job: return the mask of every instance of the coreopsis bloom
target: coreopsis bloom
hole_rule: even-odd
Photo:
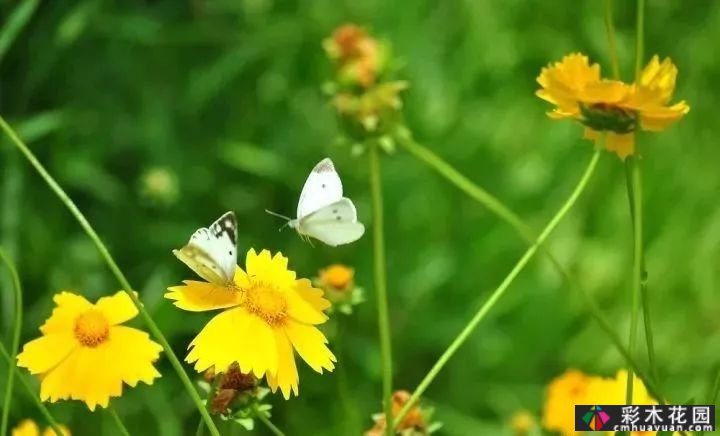
[[[40,397],[44,401],[54,402],[61,399],[70,399],[84,401],[91,411],[97,406],[107,407],[110,398],[122,395],[123,383],[133,387],[140,381],[150,384],[160,375],[153,365],[163,348],[150,339],[147,333],[121,324],[135,317],[138,312],[129,296],[121,291],[112,296],[100,298],[95,305],[79,295],[65,291],[53,296],[56,306],[51,315],[40,329],[43,336],[24,345],[23,351],[17,356],[19,367],[26,368],[41,379]]]
[[[50,427],[48,427],[41,433],[38,425],[33,421],[29,419],[25,419],[19,423],[17,427],[12,430],[11,436],[56,436],[55,431]],[[59,424],[59,429],[63,434],[65,436],[71,436],[70,431],[64,426]]]
[[[574,416],[574,405],[581,404],[590,404],[585,402],[587,397],[588,387],[591,378],[578,370],[571,369],[553,380],[547,388],[542,418],[542,424],[546,429],[560,432],[564,435],[576,435]]]
[[[619,370],[614,378],[609,378],[587,375],[577,370],[571,369],[555,379],[550,383],[547,389],[542,419],[542,424],[546,429],[559,432],[562,436],[575,436],[581,434],[575,431],[574,406],[583,404],[622,405],[626,404],[626,391],[627,371]],[[633,377],[633,396],[632,405],[654,405],[658,402],[649,395],[642,381],[638,377]],[[632,432],[633,436],[645,436],[655,434],[654,432]]]
[[[364,292],[362,288],[356,286],[354,278],[355,273],[353,269],[347,266],[340,264],[332,264],[318,272],[318,276],[315,281],[315,285],[325,290],[325,295],[333,304],[332,309],[347,314],[351,314],[354,306],[364,302]]]
[[[405,436],[425,436],[429,435],[439,428],[442,424],[438,423],[430,424],[431,418],[433,411],[430,409],[425,409],[421,407],[416,403],[409,411],[396,427],[396,433]],[[407,391],[401,390],[395,392],[392,397],[392,415],[395,417],[412,396]],[[365,433],[365,436],[383,436],[385,433],[387,422],[384,414],[381,413],[373,416],[375,423],[373,427]]]
[[[233,283],[225,287],[205,282],[185,280],[183,286],[170,287],[165,295],[179,308],[190,311],[224,310],[213,318],[191,342],[186,361],[194,364],[196,370],[202,372],[212,367],[219,372],[224,372],[235,362],[244,374],[252,373],[259,378],[265,376],[273,393],[279,388],[287,400],[293,392],[297,396],[299,377],[295,363],[294,350],[316,372],[333,371],[336,358],[327,346],[327,340],[317,326],[327,321],[328,317],[322,312],[330,306],[320,289],[314,288],[309,279],[297,279],[295,272],[288,269],[288,259],[279,252],[273,256],[267,249],[258,254],[251,248],[246,255],[246,271],[237,266]]]
[[[577,53],[566,56],[560,61],[543,68],[537,79],[542,88],[537,91],[535,95],[557,106],[547,114],[554,119],[574,119],[580,121],[585,127],[585,138],[596,140],[602,132],[606,134],[605,147],[623,159],[635,153],[634,132],[638,129],[655,132],[664,130],[671,124],[682,118],[689,110],[687,103],[683,101],[670,105],[675,87],[678,70],[668,57],[660,63],[658,56],[654,56],[642,72],[638,83],[627,84],[618,80],[602,79],[599,64],[590,64],[587,56]]]

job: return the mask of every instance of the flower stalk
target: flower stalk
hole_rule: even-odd
[[[370,181],[373,205],[373,239],[374,261],[375,283],[382,365],[383,385],[383,400],[385,416],[392,417],[392,366],[391,343],[387,297],[387,293],[383,215],[382,183],[381,178],[378,144],[372,144],[369,148],[369,163]],[[392,436],[394,427],[388,425],[386,429],[386,435]]]
[[[542,231],[533,245],[529,247],[510,272],[452,342],[417,387],[408,401],[394,418],[393,425],[388,427],[395,428],[398,424],[422,395],[446,364],[489,312],[496,304],[548,237],[570,210],[586,187],[594,172],[599,159],[600,151],[598,147],[579,181],[570,196]]]
[[[52,429],[56,436],[63,436],[63,433],[59,425],[47,408],[36,394],[34,389],[30,384],[23,376],[20,372],[19,368],[15,365],[15,361],[11,357],[2,342],[0,340],[0,353],[7,363],[10,371],[17,374],[16,376],[35,403],[38,409],[45,418]]]
[[[11,361],[9,364],[9,373],[7,377],[0,428],[0,435],[8,434],[7,429],[8,428],[9,414],[12,402],[12,395],[15,376],[15,372],[13,369],[16,356],[19,348],[22,320],[22,286],[16,269],[11,259],[5,254],[4,250],[0,249],[0,259],[5,265],[9,272],[13,286],[15,308],[13,329],[11,346],[9,354]]]
[[[125,276],[94,229],[83,214],[62,188],[39,161],[32,152],[7,123],[4,118],[0,115],[0,127],[16,147],[24,156],[59,199],[69,210],[92,241],[123,289],[132,300],[153,335],[159,342],[163,348],[171,364],[181,380],[196,407],[200,413],[213,436],[221,436],[208,411],[205,408],[199,395],[166,338],[140,300]]]
[[[406,150],[420,161],[427,165],[469,196],[477,201],[515,229],[526,242],[532,245],[537,238],[535,232],[514,212],[507,207],[498,199],[473,182],[429,149],[413,140],[409,134],[398,135],[398,145]],[[649,376],[645,374],[609,321],[604,316],[601,309],[592,297],[563,266],[547,247],[543,246],[539,249],[546,255],[556,269],[562,276],[569,288],[578,292],[585,301],[591,314],[629,366],[633,367],[636,375],[645,383],[649,391],[662,402],[664,397]]]
[[[130,436],[130,433],[115,409],[112,404],[107,407],[108,412],[112,418],[117,427],[119,432],[124,436]]]

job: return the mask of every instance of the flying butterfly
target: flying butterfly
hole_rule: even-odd
[[[331,159],[325,158],[314,167],[304,184],[297,207],[297,218],[293,219],[268,211],[266,212],[288,220],[288,226],[296,230],[301,237],[308,238],[312,237],[331,246],[344,245],[358,240],[364,233],[365,229],[363,224],[357,221],[357,212],[353,203],[349,198],[343,197],[342,183]]]
[[[222,286],[232,284],[237,262],[237,222],[234,212],[230,211],[224,214],[207,228],[203,227],[195,231],[186,245],[179,249],[173,250],[173,254],[201,277],[211,283]]]

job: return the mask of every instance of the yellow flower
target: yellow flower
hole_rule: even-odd
[[[596,140],[601,132],[607,134],[605,145],[608,150],[617,153],[622,160],[635,152],[633,132],[638,128],[649,131],[662,131],[689,112],[689,107],[684,101],[668,106],[674,92],[677,74],[677,69],[668,57],[661,63],[657,55],[653,57],[640,76],[639,83],[629,85],[617,80],[603,79],[600,74],[600,65],[590,63],[588,57],[578,53],[566,56],[560,61],[542,69],[537,80],[541,87],[535,94],[556,106],[548,115],[554,119],[576,119],[586,126],[584,138]]]
[[[228,287],[222,287],[205,282],[186,281],[184,286],[170,287],[165,295],[179,308],[190,311],[205,311],[219,309],[228,309],[213,317],[192,342],[186,361],[194,364],[195,368],[199,373],[213,366],[217,372],[225,372],[233,363],[237,363],[243,373],[252,373],[259,378],[266,375],[269,386],[274,393],[279,387],[287,400],[292,392],[297,396],[299,378],[295,364],[294,349],[316,372],[333,371],[336,358],[327,347],[327,339],[316,326],[325,322],[328,317],[322,312],[331,305],[323,296],[322,290],[313,288],[309,279],[296,279],[296,272],[287,269],[288,259],[278,252],[274,257],[266,249],[257,254],[252,248],[246,255],[246,271],[237,266],[234,278],[234,284]]]
[[[531,413],[526,410],[522,410],[514,413],[510,421],[510,425],[513,431],[513,434],[519,436],[527,435],[535,426],[535,417]]]
[[[27,419],[22,421],[19,425],[12,430],[11,436],[40,436],[41,434],[38,426],[33,420]],[[56,434],[50,426],[42,432],[42,436],[56,436]],[[71,436],[70,432],[65,426],[59,425],[60,430],[64,436]]]
[[[136,329],[119,325],[137,316],[137,310],[128,295],[121,291],[112,296],[100,298],[96,304],[89,303],[84,297],[68,292],[62,292],[54,296],[56,308],[40,329],[43,336],[26,344],[18,357],[18,366],[26,368],[41,379],[40,397],[44,401],[54,402],[60,399],[83,400],[92,411],[96,406],[107,407],[110,397],[121,396],[123,382],[134,387],[140,381],[150,384],[160,375],[153,365],[162,349],[159,345],[152,341],[146,333]]]
[[[560,432],[564,435],[570,435],[574,436],[580,433],[575,432],[574,405],[581,404],[590,404],[585,402],[587,397],[588,387],[591,378],[577,370],[571,369],[555,379],[550,383],[547,389],[542,418],[542,424],[546,429]]]
[[[620,405],[625,405],[626,391],[627,371],[623,370],[618,371],[615,378],[607,378],[596,376],[589,376],[577,370],[571,369],[552,381],[547,390],[542,421],[543,426],[549,430],[560,432],[563,436],[575,436],[581,434],[575,431],[574,406],[583,404]],[[657,401],[650,396],[643,382],[639,378],[633,377],[633,396],[632,405],[657,405]],[[633,432],[632,436],[641,436],[654,435],[656,432]]]
[[[319,271],[319,277],[320,283],[324,286],[340,292],[344,291],[352,287],[354,283],[354,271],[353,269],[341,264],[333,264]]]

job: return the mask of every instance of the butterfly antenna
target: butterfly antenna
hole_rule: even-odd
[[[265,209],[265,212],[273,216],[284,219],[288,221],[291,221],[292,219],[284,215]]]
[[[271,215],[276,217],[281,218],[287,221],[292,221],[292,218],[286,216],[270,210],[265,209],[265,212],[269,213]]]

